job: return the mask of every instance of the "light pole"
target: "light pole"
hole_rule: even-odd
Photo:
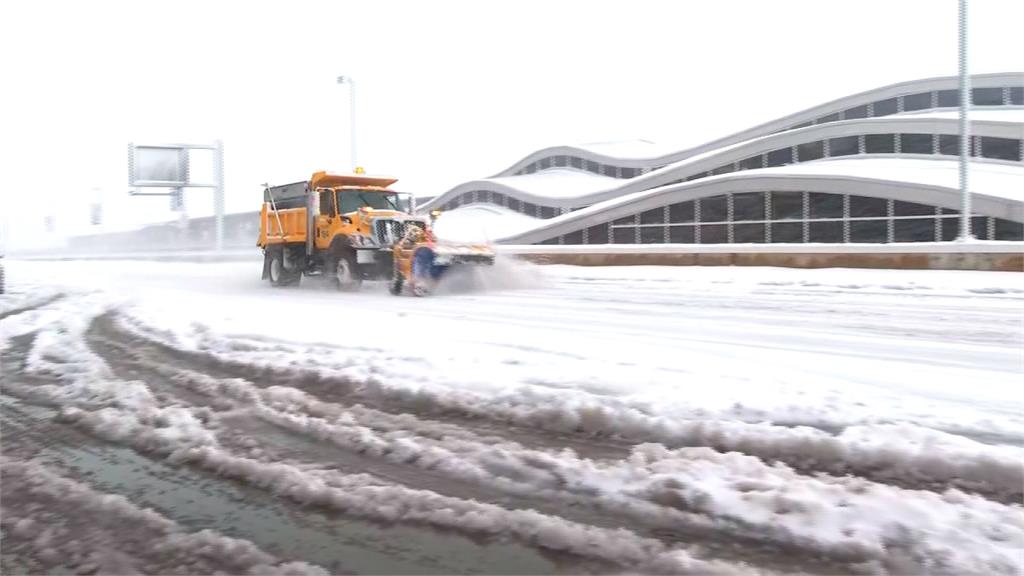
[[[970,146],[969,118],[968,117],[971,100],[970,79],[968,75],[967,50],[967,0],[959,0],[958,36],[959,90],[960,97],[959,112],[960,145],[959,168],[959,182],[962,198],[959,241],[966,242],[974,239],[971,229],[971,202],[968,179]]]
[[[339,76],[336,81],[340,84],[345,84],[349,86],[350,98],[350,128],[351,146],[350,150],[351,156],[351,169],[354,171],[358,165],[356,147],[357,140],[356,131],[355,84],[351,76]]]

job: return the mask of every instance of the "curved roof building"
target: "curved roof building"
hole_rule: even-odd
[[[957,174],[959,146],[957,78],[943,77],[894,84],[829,102],[686,150],[669,150],[646,141],[546,148],[533,152],[492,177],[462,183],[420,206],[425,210],[439,208],[446,212],[438,223],[440,234],[465,224],[483,230],[498,242],[520,244],[864,242],[913,242],[950,240],[956,237],[960,202]],[[1024,72],[977,75],[972,78],[971,150],[974,236],[990,240],[1024,240]]]

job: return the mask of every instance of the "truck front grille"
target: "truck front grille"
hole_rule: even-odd
[[[390,246],[402,239],[404,236],[408,225],[417,225],[422,226],[422,223],[418,221],[409,221],[405,222],[397,220],[385,220],[379,219],[374,221],[374,232],[375,240],[382,246]]]
[[[381,220],[379,219],[375,221],[375,236],[378,243],[382,246],[390,246],[402,238],[405,232],[405,225],[401,221],[393,220]]]

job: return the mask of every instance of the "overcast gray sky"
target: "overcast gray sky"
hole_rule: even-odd
[[[349,169],[348,98],[335,77],[348,74],[356,79],[360,163],[370,172],[397,176],[402,189],[432,195],[468,179],[492,175],[535,149],[558,144],[641,138],[686,147],[844,95],[900,81],[956,73],[956,0],[802,0],[526,1],[309,1],[253,2],[201,1],[70,2],[14,0],[0,6],[0,72],[4,88],[0,109],[4,181],[2,192],[9,248],[37,240],[46,214],[55,214],[61,235],[89,231],[88,204],[102,196],[108,230],[171,219],[167,198],[128,198],[126,143],[225,141],[228,212],[258,209],[262,184],[302,180],[317,169]],[[970,65],[974,73],[1024,70],[1021,30],[1024,2],[1017,0],[972,0]],[[209,214],[213,207],[207,191],[187,192],[189,214]]]

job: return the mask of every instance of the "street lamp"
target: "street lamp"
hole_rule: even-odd
[[[356,128],[355,97],[355,83],[351,76],[339,76],[337,79],[338,84],[345,84],[349,86],[350,100],[350,127],[351,145],[350,149],[351,159],[351,169],[354,171],[358,165],[357,163],[356,144]]]

